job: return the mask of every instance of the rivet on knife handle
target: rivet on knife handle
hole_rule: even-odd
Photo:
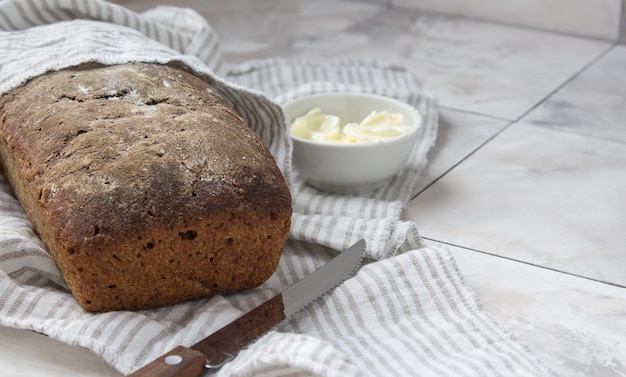
[[[134,377],[148,376],[161,377],[169,376],[186,377],[196,377],[202,374],[202,369],[217,369],[230,360],[243,348],[272,328],[342,282],[356,270],[360,264],[364,254],[365,242],[361,240],[312,273],[275,296],[189,348],[181,346],[162,356],[130,375]]]
[[[230,360],[243,348],[262,335],[270,328],[276,325],[286,318],[281,294],[271,299],[240,317],[190,348],[180,346],[160,357],[129,376],[136,377],[147,376],[154,377],[177,376],[184,377],[196,377],[202,374],[204,368],[209,369],[217,369]]]
[[[206,357],[202,353],[183,346],[179,346],[166,354],[161,356],[129,376],[138,377],[151,376],[166,377],[196,377],[202,375],[206,362]]]

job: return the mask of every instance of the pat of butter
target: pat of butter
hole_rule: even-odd
[[[409,133],[416,129],[420,125],[416,124],[406,124],[402,114],[394,113],[390,113],[385,111],[379,112],[373,111],[359,123],[349,123],[342,126],[340,119],[336,116],[323,113],[320,108],[314,108],[304,115],[295,119],[291,126],[291,133],[301,138],[318,142],[348,144],[379,142],[396,138]]]

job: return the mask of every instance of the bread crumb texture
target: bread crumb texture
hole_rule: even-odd
[[[85,65],[40,76],[0,98],[0,120],[2,169],[77,300],[88,311],[133,310],[162,306],[213,295],[219,292],[233,292],[257,287],[275,271],[289,231],[292,208],[288,187],[270,152],[237,114],[207,82],[177,67],[152,64],[129,64],[113,66]]]

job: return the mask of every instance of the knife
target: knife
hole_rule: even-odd
[[[145,376],[158,377],[199,377],[205,369],[216,370],[229,361],[233,359],[240,350],[272,328],[339,284],[354,272],[359,266],[363,258],[365,247],[365,241],[361,240],[336,256],[330,261],[309,275],[262,304],[190,347],[179,346],[132,373],[129,377],[141,377]]]

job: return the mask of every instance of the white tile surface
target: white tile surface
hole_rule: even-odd
[[[622,0],[468,0],[449,0],[445,1],[429,0],[391,0],[394,5],[414,8],[499,22],[516,25],[520,25],[576,35],[605,39],[613,41],[617,40],[620,30]]]
[[[525,120],[535,124],[585,135],[626,143],[626,128],[624,120],[626,116],[626,46],[622,45],[616,47],[599,59],[599,61],[569,83],[527,116]]]
[[[487,310],[535,353],[541,356],[544,363],[554,371],[557,376],[580,377],[603,376],[626,376],[626,314],[626,289],[616,287],[493,256],[448,246],[455,258],[458,266],[467,283],[476,293]]]
[[[122,375],[103,361],[101,358],[90,351],[76,346],[71,346],[37,333],[25,330],[20,330],[0,326],[0,376],[7,377],[66,377],[70,376],[93,377],[118,377]]]
[[[413,70],[427,90],[439,94],[442,106],[513,120],[517,119],[547,96],[555,89],[588,64],[609,47],[609,43],[582,39],[495,24],[464,19],[444,17],[403,9],[392,9],[379,13],[376,17],[316,44],[297,56],[325,59],[344,57],[365,57],[397,61]]]
[[[423,236],[461,246],[524,261],[599,280],[626,286],[626,255],[623,251],[626,243],[626,173],[626,146],[622,144],[524,124],[514,124],[424,192],[409,204],[407,217],[415,219]]]
[[[442,109],[439,115],[439,129],[435,146],[427,153],[428,163],[418,182],[416,192],[419,193],[450,170],[504,128],[509,122],[502,120],[454,110]]]
[[[290,55],[297,51],[304,49],[321,38],[332,35],[373,16],[386,6],[376,2],[360,2],[327,0],[305,1],[279,0],[239,0],[217,1],[179,0],[175,2],[159,0],[119,0],[123,5],[135,11],[142,11],[166,3],[174,4],[181,7],[191,7],[205,17],[218,34],[225,59],[230,63],[237,63],[247,60]]]

